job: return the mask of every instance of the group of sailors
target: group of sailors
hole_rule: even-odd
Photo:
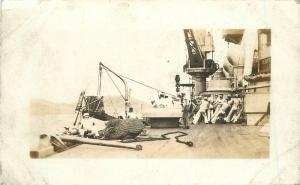
[[[189,123],[196,124],[203,122],[207,124],[215,124],[219,120],[225,123],[236,123],[240,117],[243,109],[241,97],[237,94],[234,94],[232,98],[229,94],[225,98],[223,94],[215,95],[208,97],[200,96],[196,98],[191,101],[186,100],[183,107],[183,119],[184,125],[188,125]]]

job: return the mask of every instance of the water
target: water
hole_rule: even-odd
[[[39,140],[39,136],[42,134],[55,135],[61,133],[65,130],[64,127],[74,127],[73,124],[76,118],[76,114],[52,114],[50,115],[35,115],[31,116],[30,123],[30,136],[31,147],[33,147],[37,145]],[[89,129],[94,121],[95,127],[98,131],[99,130],[103,129],[105,126],[105,122],[103,121],[92,118],[90,118],[87,120],[82,121]],[[81,118],[78,118],[78,122],[79,120]]]

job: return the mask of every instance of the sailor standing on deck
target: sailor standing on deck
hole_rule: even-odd
[[[137,119],[138,119],[138,118],[137,114],[133,112],[133,107],[130,107],[128,113],[128,118]]]
[[[193,124],[197,124],[199,119],[199,117],[200,119],[202,115],[204,119],[204,123],[206,123],[207,125],[208,121],[207,119],[207,115],[206,113],[208,109],[209,103],[207,99],[207,97],[203,97],[205,98],[203,99],[200,105],[200,109],[199,110],[196,114],[193,121]]]
[[[211,123],[211,120],[213,116],[214,110],[214,102],[215,102],[212,94],[211,96],[208,100],[209,104],[207,114],[207,118],[209,123]]]
[[[192,116],[193,108],[194,106],[192,102],[187,99],[184,99],[184,104],[182,105],[183,107],[183,111],[181,112],[183,112],[182,116],[183,128],[185,129],[189,129],[190,120],[191,114]]]

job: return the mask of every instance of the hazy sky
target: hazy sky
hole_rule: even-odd
[[[180,74],[183,82],[188,82],[189,76],[182,72],[182,68],[185,63],[187,53],[182,29],[170,29],[166,28],[141,26],[132,23],[141,21],[134,6],[129,7],[125,4],[119,3],[109,7],[105,4],[89,2],[79,4],[62,1],[58,3],[45,2],[37,6],[28,7],[24,9],[12,9],[3,13],[7,18],[4,24],[7,36],[5,44],[6,48],[4,55],[7,61],[21,62],[29,76],[32,88],[30,93],[33,98],[39,98],[57,102],[72,102],[76,101],[80,91],[86,89],[88,94],[96,94],[98,69],[98,63],[101,61],[116,72],[140,81],[157,88],[175,94],[175,75]],[[156,96],[157,92],[133,83],[129,83],[133,97],[147,101]],[[212,31],[214,37],[216,50],[215,57],[220,61],[226,48],[221,37],[220,31]],[[120,95],[104,72],[103,81],[103,95]],[[123,93],[123,86],[118,79],[114,78],[120,88]],[[20,41],[20,45],[14,46],[15,39]],[[15,21],[11,22],[11,16]]]

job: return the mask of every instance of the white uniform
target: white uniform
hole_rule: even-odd
[[[209,104],[210,103],[206,100],[203,100],[200,106],[200,109],[199,110],[194,117],[193,124],[197,124],[200,117],[203,116],[204,118],[204,122],[207,123],[208,123],[206,112],[208,108]]]
[[[236,113],[237,113],[238,108],[241,103],[241,102],[240,98],[236,98],[232,99],[230,103],[232,103],[232,107],[230,111],[225,119],[226,123],[227,122],[233,121],[231,119],[233,114]]]
[[[207,117],[208,121],[212,121],[211,120],[213,116],[214,110],[214,103],[215,103],[212,97],[210,98],[209,99],[209,105],[207,113]]]
[[[224,101],[220,110],[220,111],[221,114],[225,114],[227,109],[230,107],[231,102],[229,101]]]
[[[220,114],[225,114],[225,112],[229,107],[230,106],[228,102],[225,100],[224,100],[221,106],[221,107],[218,112],[215,113],[213,118],[211,122],[214,123],[216,122]]]
[[[136,113],[132,112],[128,112],[128,118],[138,119],[138,117]]]
[[[84,131],[89,130],[90,130],[92,134],[95,134],[95,136],[98,136],[99,125],[102,129],[103,126],[100,126],[105,124],[96,124],[98,125],[97,127],[95,122],[98,121],[93,118],[89,117],[90,118],[84,118],[81,120],[81,124],[82,124],[79,129],[80,135],[84,136],[83,135]]]
[[[220,113],[220,110],[224,101],[226,101],[222,98],[221,100],[220,96],[216,101],[215,103],[216,107],[213,115],[211,119],[211,122],[214,123],[215,123],[216,119],[217,120]],[[215,122],[212,121],[213,119],[214,121]]]

